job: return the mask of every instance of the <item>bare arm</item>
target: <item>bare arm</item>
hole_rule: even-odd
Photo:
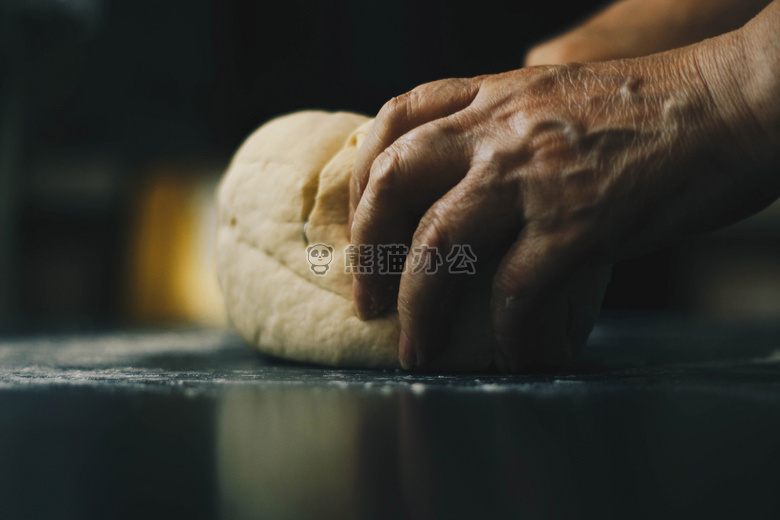
[[[769,4],[769,0],[621,0],[610,5],[580,25],[565,33],[532,48],[526,58],[526,65],[559,64],[570,62],[597,61],[644,56],[684,46],[737,29],[743,25]]]

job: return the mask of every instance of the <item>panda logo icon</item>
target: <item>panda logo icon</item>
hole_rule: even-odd
[[[326,274],[333,259],[333,247],[329,245],[321,243],[317,243],[308,247],[306,251],[307,260],[310,264],[310,268],[315,275],[322,276]]]

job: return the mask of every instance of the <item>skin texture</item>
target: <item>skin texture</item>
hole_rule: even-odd
[[[575,352],[549,352],[538,319],[553,293],[567,287],[575,270],[587,264],[607,263],[649,252],[681,237],[734,222],[765,207],[780,194],[776,167],[780,142],[780,0],[776,0],[742,29],[684,48],[634,59],[525,68],[503,74],[431,82],[391,100],[383,107],[357,156],[350,191],[352,244],[392,244],[435,247],[445,254],[455,244],[470,244],[478,258],[477,269],[497,263],[492,286],[491,311],[496,365],[500,370],[518,372],[564,364]],[[354,277],[353,296],[359,317],[368,320],[397,304],[402,330],[398,355],[404,367],[423,369],[447,345],[451,303],[456,301],[462,280],[441,269],[434,275],[407,270],[400,278],[375,275]]]

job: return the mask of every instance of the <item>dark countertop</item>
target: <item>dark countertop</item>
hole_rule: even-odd
[[[0,518],[432,518],[478,517],[483,518],[669,518],[779,518],[780,510],[780,321],[744,323],[694,320],[660,315],[605,315],[594,332],[583,356],[565,372],[530,376],[409,374],[401,371],[340,370],[283,362],[256,354],[231,332],[206,329],[98,333],[51,336],[10,336],[0,339]]]

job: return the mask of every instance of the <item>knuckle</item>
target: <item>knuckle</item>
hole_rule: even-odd
[[[435,204],[423,217],[413,239],[413,244],[436,248],[440,251],[446,251],[453,245],[452,238],[452,233],[450,229],[449,220],[444,213],[441,204]]]
[[[409,101],[413,102],[425,99],[431,96],[439,95],[445,92],[450,85],[450,79],[443,79],[419,85],[407,93],[409,96]]]
[[[491,200],[501,200],[513,194],[517,181],[512,175],[516,173],[511,171],[492,159],[492,157],[484,161],[481,156],[479,162],[475,162],[468,172],[467,176],[469,181],[473,186],[473,190],[489,194]]]
[[[459,138],[464,128],[459,123],[454,116],[435,120],[419,126],[409,132],[398,140],[405,145],[419,149],[428,146],[440,147],[445,146],[449,143],[451,145],[460,144]]]
[[[387,101],[379,111],[378,118],[385,122],[386,125],[391,128],[400,122],[408,119],[412,111],[414,100],[418,95],[413,91],[410,91],[394,97]]]
[[[372,166],[369,176],[369,186],[374,197],[381,197],[390,196],[395,192],[397,184],[398,171],[401,166],[401,159],[400,154],[395,147],[390,147],[379,155]]]
[[[447,78],[423,84],[413,90],[421,94],[442,95],[450,95],[454,92],[463,91],[467,90],[473,87],[474,80],[469,78]]]

